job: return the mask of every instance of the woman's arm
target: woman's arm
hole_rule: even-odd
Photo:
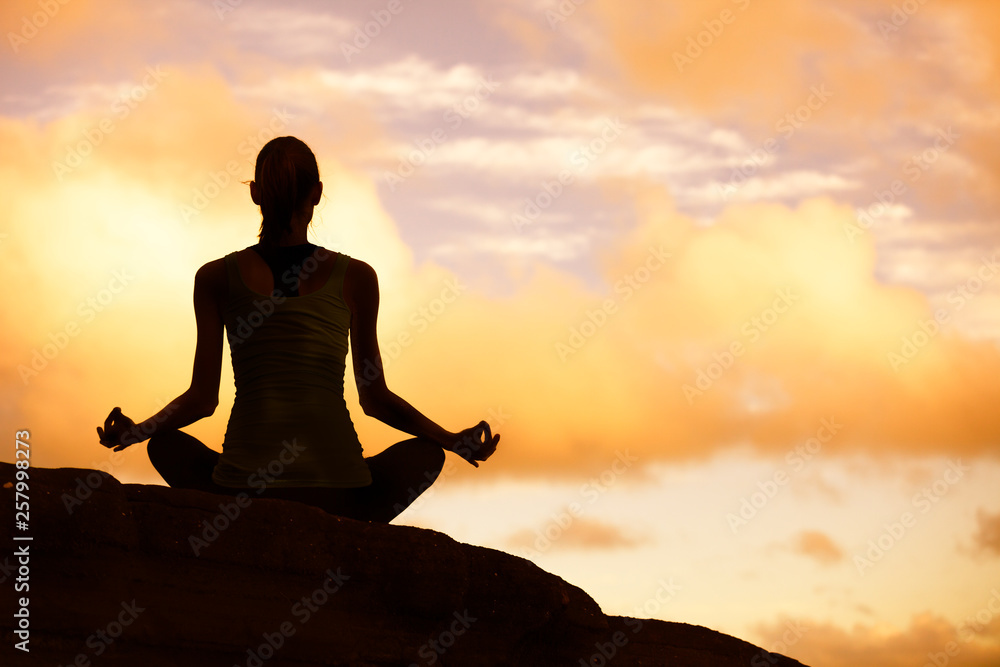
[[[495,449],[499,436],[491,436],[485,422],[457,433],[448,431],[427,417],[387,387],[376,334],[379,299],[377,276],[371,266],[359,260],[351,259],[345,276],[344,297],[352,313],[350,330],[352,359],[361,407],[365,413],[401,431],[436,442],[446,450],[458,453],[475,465],[477,460],[485,460]],[[479,441],[479,434],[486,434],[485,442]]]
[[[428,418],[400,397],[388,389],[382,369],[382,362],[376,334],[379,294],[377,276],[371,266],[359,260],[350,259],[345,277],[344,296],[351,313],[350,338],[353,363],[361,407],[366,414],[404,432],[429,439],[450,450],[457,434],[448,431]]]
[[[167,431],[181,428],[213,414],[218,402],[221,373],[224,328],[222,308],[227,287],[224,260],[218,259],[204,265],[196,272],[194,290],[194,306],[197,329],[197,340],[191,386],[156,414],[137,424],[127,417],[116,406],[105,422],[104,429],[97,428],[101,443],[118,451],[132,444],[146,440],[158,431]]]

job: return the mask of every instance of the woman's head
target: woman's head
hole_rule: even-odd
[[[276,137],[264,145],[257,156],[254,181],[251,185],[251,194],[254,202],[261,206],[262,220],[259,238],[263,245],[276,245],[285,232],[291,232],[293,220],[307,214],[311,217],[311,207],[319,202],[315,189],[319,182],[318,166],[314,154],[304,142],[292,136]]]

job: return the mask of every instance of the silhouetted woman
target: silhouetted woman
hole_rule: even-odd
[[[499,439],[485,422],[456,433],[445,430],[386,387],[376,333],[379,292],[376,274],[367,263],[307,242],[306,231],[322,192],[316,159],[307,145],[290,135],[268,142],[258,154],[249,194],[262,213],[259,243],[203,265],[195,274],[194,305],[198,336],[191,387],[161,411],[138,425],[115,408],[97,431],[101,443],[118,451],[149,438],[147,452],[154,467],[171,487],[295,500],[323,508],[332,514],[388,523],[438,477],[447,451],[454,451],[475,466],[493,454]],[[349,337],[361,408],[366,414],[415,437],[395,444],[376,456],[365,458],[344,399],[344,379]],[[236,392],[221,455],[179,429],[213,413],[218,404],[224,327],[230,344]]]

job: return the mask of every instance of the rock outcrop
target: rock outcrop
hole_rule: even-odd
[[[321,665],[383,666],[438,665],[644,665],[777,667],[801,664],[703,627],[652,620],[607,616],[585,592],[523,559],[497,550],[461,544],[436,531],[403,526],[371,524],[332,516],[318,509],[288,501],[229,497],[150,485],[122,484],[107,474],[87,469],[31,469],[28,490],[30,513],[27,530],[19,530],[14,520],[15,466],[0,463],[4,511],[3,587],[14,591],[2,614],[3,664],[153,667]],[[18,618],[21,597],[27,597],[27,622]],[[27,636],[28,653],[13,648]]]

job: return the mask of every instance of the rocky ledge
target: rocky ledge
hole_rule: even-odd
[[[273,667],[284,665],[410,666],[415,665],[580,665],[718,667],[782,667],[802,664],[707,628],[679,623],[605,615],[585,592],[523,559],[497,550],[463,544],[432,530],[348,520],[290,501],[229,497],[152,485],[121,484],[113,477],[95,470],[31,468],[28,489],[30,512],[27,530],[19,530],[10,510],[1,530],[8,552],[1,555],[3,585],[15,591],[0,623],[4,637],[2,664],[153,667]],[[15,466],[0,462],[4,505],[14,510]]]

